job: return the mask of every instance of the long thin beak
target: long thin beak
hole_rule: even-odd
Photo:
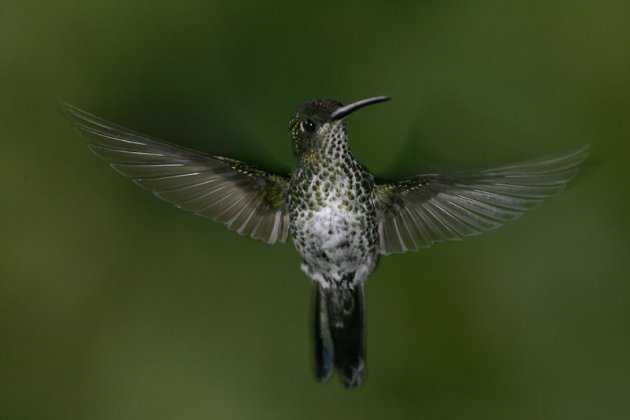
[[[345,117],[356,110],[369,105],[389,100],[390,98],[386,96],[378,96],[375,97],[364,99],[350,104],[337,109],[331,115],[332,119],[340,119]]]

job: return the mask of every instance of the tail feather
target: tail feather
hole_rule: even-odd
[[[341,375],[345,385],[350,388],[361,385],[365,375],[365,309],[363,285],[358,285],[349,289],[325,288],[317,285],[316,298],[316,373],[319,380],[324,381],[330,377],[334,366]]]
[[[321,382],[327,381],[333,373],[334,361],[334,347],[330,330],[326,294],[325,290],[316,284],[315,311],[315,322],[316,366],[316,373],[317,379]]]

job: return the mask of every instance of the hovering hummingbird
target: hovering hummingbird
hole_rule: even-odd
[[[67,104],[64,109],[93,152],[110,162],[113,168],[177,207],[222,223],[238,233],[272,244],[285,241],[290,234],[302,260],[301,269],[312,279],[315,290],[315,341],[316,377],[325,382],[336,368],[347,387],[358,387],[364,380],[366,368],[366,332],[364,286],[368,277],[375,269],[380,256],[418,250],[446,240],[456,240],[496,228],[562,190],[576,174],[579,166],[587,157],[588,145],[566,154],[481,171],[450,174],[424,174],[397,181],[380,181],[355,159],[349,147],[346,126],[347,116],[363,107],[388,100],[384,95],[345,105],[330,99],[313,99],[298,107],[289,122],[289,136],[298,162],[291,174],[272,173],[231,158],[206,154],[167,143],[120,127]]]

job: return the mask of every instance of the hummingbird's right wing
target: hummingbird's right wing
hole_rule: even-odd
[[[587,158],[589,145],[587,145],[570,153],[482,171],[447,175],[431,174],[421,175],[395,182],[379,183],[376,188],[376,198],[378,209],[380,248],[380,254],[401,253],[427,247],[446,240],[456,240],[500,227],[504,222],[519,217],[527,210],[537,206],[547,198],[563,190],[568,182],[577,174],[580,164]]]
[[[112,167],[138,184],[153,191],[155,195],[181,208],[222,223],[236,232],[271,244],[286,241],[289,229],[289,220],[286,205],[289,178],[263,171],[239,161],[222,157],[208,155],[151,138],[106,121],[65,103],[64,109],[81,135],[87,140],[89,148],[99,156],[109,161]]]

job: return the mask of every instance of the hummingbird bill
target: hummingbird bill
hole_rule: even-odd
[[[288,136],[297,161],[291,173],[273,173],[230,157],[211,155],[172,144],[123,128],[65,103],[64,109],[93,152],[110,163],[113,168],[162,199],[180,208],[221,223],[239,234],[272,244],[285,242],[290,236],[301,259],[301,269],[313,282],[315,298],[314,335],[315,374],[319,381],[327,381],[336,370],[347,388],[362,385],[366,374],[366,315],[364,287],[381,256],[418,250],[445,241],[457,240],[495,229],[561,191],[576,174],[588,155],[588,145],[564,154],[478,171],[447,174],[429,173],[398,180],[379,180],[355,158],[348,144],[347,119],[354,111],[388,100],[384,95],[344,105],[333,99],[314,99],[301,104],[290,119]]]

